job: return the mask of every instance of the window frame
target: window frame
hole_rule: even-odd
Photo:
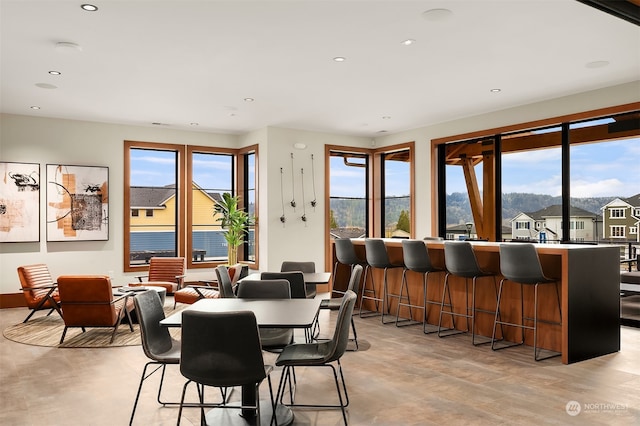
[[[495,150],[494,164],[489,165],[490,174],[495,173],[495,187],[485,187],[484,200],[490,200],[489,206],[484,206],[484,212],[491,211],[497,218],[501,218],[501,177],[500,173],[502,145],[501,136],[515,132],[529,131],[562,125],[562,142],[563,156],[562,165],[563,173],[567,178],[563,180],[563,218],[569,219],[570,180],[569,175],[569,147],[574,143],[578,144],[586,141],[571,141],[573,129],[569,129],[570,124],[625,114],[640,112],[640,102],[627,104],[534,121],[439,138],[431,139],[431,153],[432,219],[432,229],[442,233],[446,233],[446,226],[444,219],[445,208],[440,205],[446,201],[443,192],[446,184],[444,176],[446,146],[449,144],[494,138]],[[495,220],[489,240],[493,241],[502,239],[500,224]],[[633,129],[618,135],[617,139],[635,138],[639,136],[638,131]],[[564,220],[568,229],[562,228],[563,240],[567,240],[569,234],[568,221]]]
[[[130,149],[144,149],[177,152],[176,202],[178,206],[176,221],[176,256],[185,257],[189,269],[211,268],[221,264],[225,264],[227,260],[215,261],[194,262],[192,243],[193,236],[192,231],[193,222],[192,213],[192,192],[191,188],[192,176],[193,153],[215,153],[231,155],[233,164],[232,181],[232,192],[241,196],[241,206],[245,207],[242,197],[245,191],[244,185],[246,180],[244,161],[238,161],[248,153],[255,153],[255,211],[258,212],[259,193],[258,188],[259,177],[258,170],[258,145],[253,145],[237,149],[232,148],[210,147],[124,140],[124,191],[123,266],[124,272],[138,272],[148,270],[148,264],[130,265],[130,231],[132,211],[130,207],[130,176],[131,170]],[[258,259],[259,247],[258,236],[259,232],[257,218],[255,224],[255,262],[245,260],[246,249],[239,251],[239,261],[253,268],[259,268]]]

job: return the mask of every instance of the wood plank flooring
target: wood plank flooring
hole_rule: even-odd
[[[531,347],[519,347],[494,352],[487,346],[473,347],[467,335],[439,338],[435,335],[423,335],[420,325],[397,328],[392,324],[382,325],[379,318],[354,318],[363,350],[346,353],[342,360],[350,398],[348,416],[350,425],[636,425],[640,424],[640,329],[621,327],[622,350],[618,353],[566,366],[557,358],[535,363]],[[0,425],[127,425],[141,372],[147,360],[139,346],[102,349],[67,349],[38,347],[14,343],[2,337],[0,341]],[[298,403],[312,402],[335,403],[336,397],[330,370],[322,368],[310,369],[298,368],[296,372],[298,385],[296,399]],[[160,375],[145,381],[134,425],[171,425],[176,423],[178,409],[159,406],[155,399]],[[338,425],[343,423],[339,410],[295,410],[295,425]],[[178,400],[184,381],[177,366],[169,367],[165,383],[167,399]],[[22,321],[26,314],[26,308],[0,309],[0,328]],[[324,310],[321,314],[322,335],[330,335],[335,314]],[[185,408],[182,425],[199,425],[199,411]],[[281,371],[277,369],[271,376],[276,387]],[[275,360],[274,354],[264,354],[267,362]],[[219,393],[210,391],[211,401],[217,400]],[[268,397],[266,384],[261,390],[263,397]]]

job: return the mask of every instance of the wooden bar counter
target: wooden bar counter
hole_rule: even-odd
[[[619,250],[618,246],[566,244],[535,244],[545,275],[558,280],[561,298],[562,316],[557,308],[556,291],[553,285],[539,286],[538,319],[562,322],[562,327],[538,322],[538,346],[561,353],[563,363],[568,364],[619,351],[620,339]],[[492,277],[478,278],[476,289],[476,304],[478,309],[492,311],[496,308],[496,288],[501,278],[499,263],[499,242],[472,242],[481,269],[498,273],[495,284]],[[517,284],[507,281],[503,290],[501,314],[503,320],[519,322],[520,311],[519,290]],[[465,279],[450,276],[451,294],[456,312],[463,312],[465,305]],[[444,277],[443,272],[429,274],[427,300],[441,302]],[[422,275],[409,271],[407,274],[412,305],[422,301]],[[491,337],[494,315],[478,311],[476,315],[476,334]],[[444,245],[442,241],[425,241],[433,264],[444,269]],[[391,261],[402,261],[402,244],[400,239],[384,239]],[[399,294],[402,269],[389,270],[389,293]],[[525,317],[533,317],[533,286],[524,285]],[[336,273],[336,289],[344,289],[348,281],[349,267],[340,264]],[[521,330],[514,327],[504,327],[504,339],[519,342]],[[439,306],[430,304],[427,323],[437,325],[439,318]],[[357,254],[365,259],[364,239],[353,239]],[[374,270],[377,294],[382,294],[382,270]],[[525,330],[525,344],[533,345],[533,331]],[[457,329],[466,329],[466,321],[458,317],[456,324]],[[391,297],[391,313],[395,315],[397,299]],[[450,316],[446,315],[443,320],[443,327],[451,327]],[[422,312],[414,309],[413,318],[422,321]],[[409,317],[409,308],[402,308],[400,317]],[[373,309],[373,302],[366,301],[364,308]]]

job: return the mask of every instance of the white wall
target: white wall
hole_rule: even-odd
[[[54,277],[63,274],[113,273],[115,283],[126,284],[133,274],[123,274],[123,140],[131,140],[209,146],[237,147],[259,144],[259,177],[260,269],[278,269],[282,260],[314,260],[318,266],[324,265],[324,144],[371,147],[371,139],[276,128],[263,129],[241,136],[171,130],[163,127],[139,127],[0,114],[0,161],[41,163],[41,178],[47,164],[101,165],[109,167],[110,203],[110,225],[109,240],[102,242],[69,242],[47,243],[44,224],[46,192],[41,190],[41,241],[37,243],[0,243],[0,293],[17,293],[19,286],[16,270],[18,265],[43,262],[48,264]],[[640,97],[640,81],[623,85],[482,115],[424,127],[375,139],[376,147],[411,141],[416,141],[416,236],[420,237],[432,234],[431,226],[430,141],[435,138],[639,101]],[[295,212],[287,203],[291,201],[291,152],[294,156],[295,201],[299,204]],[[299,181],[301,167],[305,170],[304,189],[308,222],[302,222],[302,187]],[[284,193],[286,224],[282,224],[279,219],[282,213],[282,199],[280,189],[280,166],[283,170]],[[188,271],[188,279],[210,278],[212,270]],[[317,204],[314,211],[309,204],[313,195],[312,176],[315,180]],[[296,143],[303,143],[308,147],[302,151],[292,147]],[[311,154],[313,154],[315,174],[311,174]]]
[[[63,274],[107,274],[113,271],[114,283],[127,284],[135,274],[124,274],[122,262],[123,256],[123,158],[124,140],[128,140],[209,146],[236,147],[238,143],[238,136],[182,131],[152,127],[139,127],[11,115],[0,115],[0,161],[39,163],[41,176],[40,243],[0,243],[0,293],[17,293],[20,287],[16,269],[20,264],[47,263],[54,278]],[[109,167],[109,241],[89,242],[46,242],[45,212],[46,194],[44,182],[46,176],[46,164],[92,165]],[[198,271],[194,276],[205,275],[208,279],[213,275],[212,271]]]

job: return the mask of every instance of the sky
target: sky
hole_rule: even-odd
[[[613,196],[628,197],[640,193],[640,138],[612,142],[574,145],[570,150],[571,196],[580,198]],[[502,181],[503,193],[531,193],[557,196],[561,195],[561,148],[556,148],[503,155]],[[447,169],[447,193],[458,192],[467,193],[461,167],[452,166]],[[482,169],[480,164],[475,170],[481,186]]]
[[[571,147],[571,197],[602,197],[613,196],[628,197],[640,193],[640,138],[612,142],[576,145]],[[531,193],[561,196],[561,152],[559,148],[503,155],[503,193]],[[133,150],[131,158],[132,169],[131,186],[162,186],[171,182],[165,179],[175,168],[175,153],[163,151]],[[194,179],[202,188],[226,190],[230,185],[231,163],[227,155],[204,155],[194,158]],[[333,197],[364,197],[364,169],[344,166],[341,158],[332,156],[331,191]],[[396,196],[408,195],[409,189],[409,172],[407,163],[392,161],[387,163],[386,187],[387,195]],[[467,193],[461,167],[449,166],[447,170],[447,193],[458,192]],[[482,170],[480,164],[475,171],[481,186]]]

